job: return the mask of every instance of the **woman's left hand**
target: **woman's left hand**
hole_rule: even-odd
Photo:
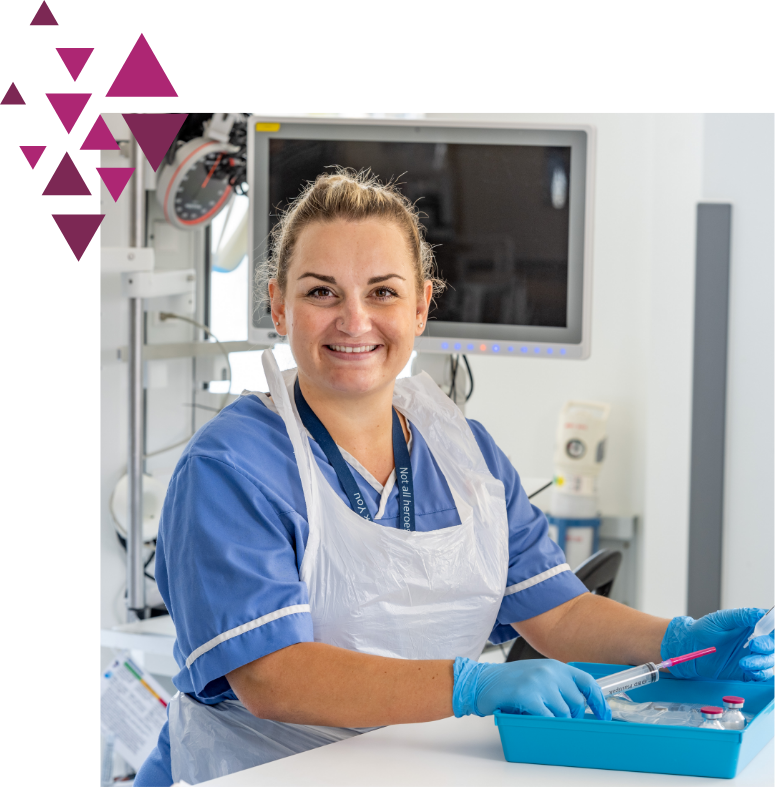
[[[717,680],[762,681],[772,678],[775,661],[775,643],[772,633],[752,639],[747,649],[743,647],[757,622],[767,611],[763,609],[749,608],[738,608],[711,613],[697,620],[690,617],[676,617],[671,620],[661,644],[661,655],[664,660],[715,645],[717,652],[670,667],[670,673],[683,679]]]

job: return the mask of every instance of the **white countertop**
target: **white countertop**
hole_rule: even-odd
[[[175,628],[170,615],[163,615],[116,626],[110,629],[101,629],[101,646],[106,647],[136,649],[146,652],[172,656],[173,648],[176,636]]]
[[[465,717],[461,719],[450,718],[430,723],[392,726],[253,768],[206,782],[209,787],[280,787],[302,785],[352,787],[428,787],[432,785],[463,785],[541,787],[566,787],[570,782],[575,787],[615,787],[625,783],[634,787],[697,787],[729,783],[737,787],[771,787],[775,782],[775,748],[772,740],[735,780],[731,781],[696,777],[509,763],[504,760],[498,732],[492,717]]]
[[[102,629],[100,641],[102,647],[118,650],[129,650],[132,656],[144,669],[154,674],[170,677],[180,672],[173,655],[173,651],[176,635],[174,625],[169,615],[163,615],[120,625],[110,629]]]

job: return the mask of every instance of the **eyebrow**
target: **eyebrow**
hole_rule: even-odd
[[[336,284],[335,277],[310,272],[299,275],[299,280],[306,278],[315,278],[331,284]],[[398,278],[405,281],[405,278],[397,274],[388,274],[386,275],[373,277],[369,279],[367,283],[370,285],[383,282],[393,278]]]
[[[331,284],[336,284],[335,277],[309,272],[303,274],[299,276],[299,280],[310,277],[312,278],[316,278]]]

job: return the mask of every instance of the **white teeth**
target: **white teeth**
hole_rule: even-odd
[[[360,346],[356,347],[349,346],[335,345],[328,345],[331,349],[338,352],[353,353],[369,352],[376,349],[377,345]]]

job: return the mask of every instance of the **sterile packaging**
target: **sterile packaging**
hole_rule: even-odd
[[[633,723],[691,727],[700,728],[704,721],[701,709],[706,706],[700,703],[652,702],[635,702],[626,696],[617,695],[606,697],[614,720]],[[743,728],[754,717],[749,714],[741,714]],[[587,714],[593,717],[591,711],[587,709]],[[719,729],[726,728],[720,725]]]

